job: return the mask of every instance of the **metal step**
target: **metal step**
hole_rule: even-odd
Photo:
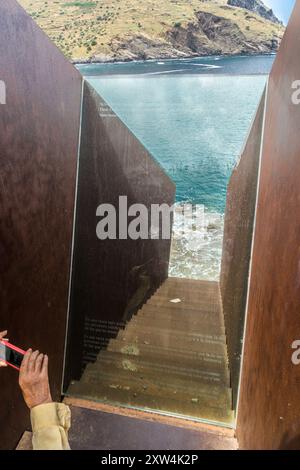
[[[187,333],[182,331],[174,330],[170,331],[158,328],[145,326],[144,328],[137,327],[133,328],[127,328],[119,331],[117,338],[125,344],[127,343],[153,345],[151,346],[178,348],[178,350],[184,350],[189,349],[195,352],[206,352],[214,354],[223,354],[226,358],[226,339],[224,335],[209,335],[201,333],[197,334],[191,332]]]
[[[219,401],[216,399],[204,399],[200,392],[196,395],[192,396],[188,393],[184,393],[163,394],[164,387],[148,389],[145,381],[141,381],[139,386],[132,381],[123,383],[117,376],[107,380],[101,375],[92,383],[73,382],[70,386],[68,393],[72,395],[103,402],[112,403],[116,405],[123,405],[148,409],[155,411],[166,412],[198,418],[200,416],[204,419],[231,424],[233,420],[233,413],[229,405],[230,401]]]
[[[157,374],[158,377],[168,377],[171,383],[176,383],[176,381],[186,382],[187,388],[190,382],[195,384],[208,383],[228,387],[230,386],[229,373],[227,368],[223,367],[216,370],[205,368],[198,368],[196,363],[193,368],[188,368],[167,361],[163,362],[162,359],[158,364],[155,358],[145,358],[136,356],[126,357],[123,354],[109,351],[102,351],[94,364],[88,364],[84,373],[85,377],[91,371],[97,371],[105,370],[109,371],[113,369],[124,371],[131,372],[145,376],[153,377]]]
[[[160,361],[166,362],[188,368],[198,366],[200,369],[205,368],[212,370],[217,370],[221,368],[228,368],[227,358],[222,354],[218,354],[205,352],[197,352],[187,349],[183,349],[179,350],[178,347],[174,348],[171,347],[155,346],[143,344],[138,345],[134,343],[125,343],[122,341],[116,339],[110,341],[107,351],[119,353],[129,357],[134,356],[132,357],[138,356],[144,358],[149,358],[160,363]]]

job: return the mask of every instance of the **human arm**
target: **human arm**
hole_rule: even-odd
[[[19,382],[25,402],[30,410],[33,435],[33,446],[34,450],[69,450],[70,448],[68,441],[68,431],[70,427],[70,411],[68,407],[61,403],[54,403],[51,396],[48,374],[48,355],[40,354],[38,350],[34,352],[30,349],[26,352],[20,370]]]

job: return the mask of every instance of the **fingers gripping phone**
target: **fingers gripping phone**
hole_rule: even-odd
[[[6,341],[2,340],[0,340],[0,361],[4,362],[8,365],[12,367],[17,370],[20,370],[20,368],[23,358],[25,354],[25,351],[13,345]]]

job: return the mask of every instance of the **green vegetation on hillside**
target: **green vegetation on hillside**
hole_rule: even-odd
[[[101,59],[126,59],[177,56],[213,53],[266,52],[279,42],[284,30],[282,26],[268,21],[257,15],[244,9],[228,6],[226,0],[94,0],[90,1],[52,0],[18,0],[65,54],[70,58],[84,59],[94,57]],[[222,19],[220,26],[215,18],[209,18],[208,13]],[[202,11],[206,16],[201,16],[201,24],[198,15]],[[222,45],[222,33],[225,37]]]

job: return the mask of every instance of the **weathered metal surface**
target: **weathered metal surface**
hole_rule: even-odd
[[[228,188],[223,244],[222,262],[220,283],[225,324],[233,394],[233,403],[236,404],[240,371],[240,356],[241,356],[247,293],[250,260],[257,189],[258,172],[265,101],[265,93],[264,93],[244,149],[237,165],[233,172]]]
[[[300,64],[299,60],[300,44],[300,3],[298,0],[270,76],[267,98],[255,232],[247,317],[247,323],[238,414],[238,436],[240,447],[258,449],[300,448],[300,366],[292,363],[292,343],[300,338],[300,285],[299,280],[300,228],[299,222],[300,206],[299,186],[300,178],[300,105],[292,102],[293,82],[300,79]]]
[[[6,83],[6,104],[0,106],[0,257],[1,261],[0,282],[0,329],[9,329],[9,337],[12,342],[23,348],[33,347],[50,354],[50,376],[53,394],[56,399],[60,396],[67,308],[71,245],[80,114],[81,88],[81,76],[36,25],[15,0],[0,0],[0,79]],[[18,376],[16,370],[0,370],[0,396],[1,448],[13,448],[29,423],[29,413],[22,399],[18,386]]]
[[[180,427],[168,424],[164,424],[158,421],[158,417],[152,421],[130,416],[120,416],[118,408],[115,413],[102,412],[96,409],[88,409],[89,402],[85,401],[83,407],[71,406],[73,421],[73,428],[70,434],[70,442],[72,449],[77,450],[145,450],[163,450],[167,449],[172,450],[184,449],[195,450],[237,450],[237,444],[236,439],[232,436],[224,434],[226,431],[222,428],[215,427],[214,431],[198,425],[197,429],[189,429],[186,422],[182,421]]]

